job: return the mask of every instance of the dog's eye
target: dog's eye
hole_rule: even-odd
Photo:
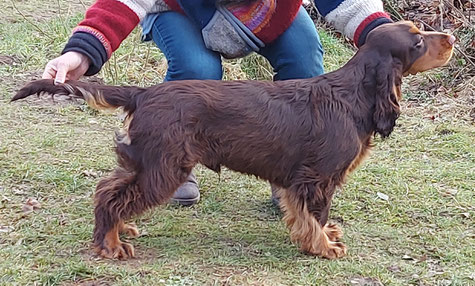
[[[421,48],[423,46],[424,42],[424,38],[421,36],[419,36],[419,40],[418,41],[415,45],[416,48]]]

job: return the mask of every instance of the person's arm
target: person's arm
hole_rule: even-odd
[[[72,35],[62,51],[61,56],[53,60],[48,63],[43,74],[43,78],[55,78],[55,82],[63,82],[67,79],[77,79],[83,75],[93,75],[100,71],[105,62],[109,59],[111,55],[145,16],[147,12],[154,6],[157,0],[97,0],[86,12],[85,17],[73,31]]]
[[[120,1],[116,0],[99,0],[87,10],[84,18],[73,31],[73,33],[61,54],[71,51],[78,52],[88,57],[90,61],[90,66],[85,75],[92,75],[98,72],[111,55],[119,46],[122,42],[138,24],[141,19],[145,16],[147,10],[154,4],[155,0],[143,0],[139,1],[127,0]]]
[[[317,9],[329,24],[349,38],[353,40],[355,44],[359,47],[364,44],[367,34],[376,27],[382,24],[392,22],[389,15],[383,10],[383,4],[381,0],[370,0],[366,1],[358,0],[339,0],[335,1],[327,0],[314,0]]]

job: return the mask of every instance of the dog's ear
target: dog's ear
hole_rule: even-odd
[[[400,88],[402,75],[402,63],[399,62],[391,58],[388,62],[383,60],[378,65],[376,79],[376,88],[375,111],[373,115],[373,119],[375,126],[375,132],[380,134],[383,138],[389,136],[393,130],[396,121],[400,113],[400,107],[398,101],[401,97],[401,92]]]

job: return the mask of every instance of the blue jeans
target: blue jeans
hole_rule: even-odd
[[[144,30],[149,31],[149,35],[166,57],[168,62],[168,68],[165,81],[192,79],[222,79],[222,67],[219,53],[207,49],[203,41],[200,30],[190,19],[179,13],[170,11],[151,16],[145,21]],[[301,7],[291,26],[273,42],[268,44],[258,52],[270,62],[275,72],[274,80],[281,80],[301,78],[307,78],[323,74],[323,51],[319,37],[313,22],[303,7]]]

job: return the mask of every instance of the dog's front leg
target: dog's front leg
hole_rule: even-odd
[[[335,242],[339,241],[343,236],[343,232],[340,227],[336,224],[328,222],[328,218],[331,205],[331,201],[333,196],[334,191],[334,187],[328,186],[326,190],[325,194],[320,195],[314,194],[317,199],[316,201],[310,200],[308,203],[307,207],[314,216],[318,221],[322,227],[329,240]]]
[[[346,246],[341,242],[336,241],[341,238],[342,233],[336,225],[327,226],[326,222],[333,192],[331,189],[323,189],[320,187],[329,185],[318,183],[304,183],[295,185],[288,189],[281,191],[281,207],[285,213],[284,220],[287,224],[290,230],[291,240],[299,244],[302,251],[314,255],[316,255],[331,259],[339,258],[346,254]]]

